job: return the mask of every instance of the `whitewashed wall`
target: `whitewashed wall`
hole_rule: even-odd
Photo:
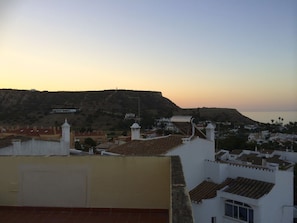
[[[192,203],[192,209],[195,221],[195,223],[207,223],[207,222],[211,223],[211,221],[212,217],[216,217],[217,223],[219,222],[219,213],[220,207],[219,200],[216,196],[216,198],[214,198],[206,200],[202,200],[202,202],[198,204]]]
[[[69,155],[69,145],[68,148],[66,143],[62,141],[50,141],[36,140],[32,139],[32,140],[22,142],[20,141],[15,141],[12,146],[5,147],[0,149],[0,155]]]
[[[210,177],[214,182],[219,183],[223,182],[227,177],[233,178],[242,177],[258,180],[274,183],[275,181],[275,175],[274,170],[267,169],[261,168],[257,168],[250,166],[244,166],[236,164],[228,164],[211,161],[205,161],[205,177]]]
[[[276,171],[275,174],[276,175],[275,180],[275,185],[269,194],[261,199],[261,205],[262,217],[261,222],[282,223],[293,223],[293,172],[285,171]]]
[[[217,223],[230,223],[237,222],[224,217],[224,199],[237,200],[248,204],[252,206],[254,210],[254,222],[267,223],[265,222],[274,223],[293,223],[293,171],[267,170],[264,169],[230,164],[224,164],[212,161],[205,161],[205,176],[211,178],[214,182],[219,183],[223,182],[228,177],[234,178],[238,177],[242,177],[273,183],[275,184],[270,193],[257,200],[243,197],[236,195],[227,193],[220,191],[218,193],[217,199],[220,200],[221,206],[219,210],[216,210],[221,218],[217,218]],[[198,211],[194,210],[198,207],[203,207],[202,205],[198,206],[193,203],[193,208],[195,219],[200,218],[199,212],[207,212],[204,208]],[[209,210],[214,211],[211,207]],[[221,214],[218,212],[221,211]]]
[[[296,152],[292,152],[280,151],[275,150],[274,153],[274,154],[279,155],[280,155],[282,159],[297,163],[297,154]]]
[[[215,160],[214,153],[214,142],[200,138],[196,138],[184,144],[168,152],[166,155],[176,155],[180,156],[186,182],[188,190],[192,189],[199,184],[204,180],[204,160]]]

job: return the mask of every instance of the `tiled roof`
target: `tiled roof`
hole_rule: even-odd
[[[110,152],[115,153],[123,155],[159,155],[164,154],[168,151],[182,144],[182,140],[183,136],[179,135],[170,135],[166,137],[156,138],[145,140],[133,140],[122,145],[116,147],[109,150],[107,151]]]
[[[196,187],[189,192],[192,201],[196,203],[200,203],[204,199],[208,199],[216,197],[217,191],[221,189],[227,187],[222,191],[229,193],[238,195],[254,199],[258,199],[265,195],[269,193],[274,185],[275,184],[271,183],[240,177],[235,179],[227,178],[222,184],[217,184],[213,182],[208,181],[204,181]]]
[[[61,129],[59,128],[37,128],[33,127],[35,128],[21,128],[10,130],[6,130],[5,132],[1,132],[7,135],[20,135],[27,136],[38,137],[42,135],[61,135],[62,133]]]
[[[192,201],[199,203],[204,199],[208,199],[216,197],[217,191],[223,188],[231,182],[232,180],[231,178],[227,178],[223,183],[219,184],[209,181],[204,181],[189,192]]]
[[[283,160],[281,160],[279,155],[274,155],[273,157],[267,158],[259,156],[255,154],[244,154],[238,158],[236,159],[238,160],[246,162],[249,162],[255,165],[262,165],[262,160],[265,159],[267,163],[268,162],[271,163],[275,163],[279,165],[280,167],[285,169],[290,167],[292,164]]]
[[[237,159],[237,160],[241,160],[242,161],[251,163],[255,165],[262,165],[262,159],[264,158],[257,156],[259,155],[253,154],[244,154],[238,158]]]
[[[270,183],[262,181],[251,179],[240,177],[239,177],[232,181],[224,191],[225,192],[254,199],[258,199],[267,194],[270,192],[274,185],[273,183]]]
[[[266,161],[271,163],[275,163],[279,164],[279,166],[283,168],[291,166],[292,164],[283,160],[281,160],[279,155],[274,155],[273,157],[269,158],[266,159]]]

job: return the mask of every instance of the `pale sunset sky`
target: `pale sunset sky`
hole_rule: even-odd
[[[182,108],[209,107],[226,107],[241,110],[297,110],[297,0],[197,0],[191,1],[173,0],[169,1],[165,0],[0,0],[0,88],[45,90],[52,91],[74,91],[120,89],[161,91],[164,97],[168,98]]]

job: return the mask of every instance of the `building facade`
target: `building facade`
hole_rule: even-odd
[[[256,167],[245,165],[225,163],[210,161],[205,161],[205,180],[190,191],[195,222],[235,223],[239,222],[254,223],[264,223],[268,222],[273,223],[293,223],[293,171],[274,170],[266,168]]]

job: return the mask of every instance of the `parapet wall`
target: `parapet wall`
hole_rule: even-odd
[[[241,176],[252,179],[269,182],[274,183],[276,174],[275,175],[275,170],[273,170],[266,168],[248,165],[235,164],[231,163],[222,163],[222,162],[206,160],[205,163],[205,168],[206,172],[205,175],[213,180],[214,182],[219,183],[223,182],[227,177],[234,178]]]
[[[135,208],[158,209],[169,209],[170,205],[170,157],[128,157],[72,156],[64,157],[58,156],[54,157],[10,156],[0,157],[0,205],[5,206],[27,206],[82,207],[111,208]]]

